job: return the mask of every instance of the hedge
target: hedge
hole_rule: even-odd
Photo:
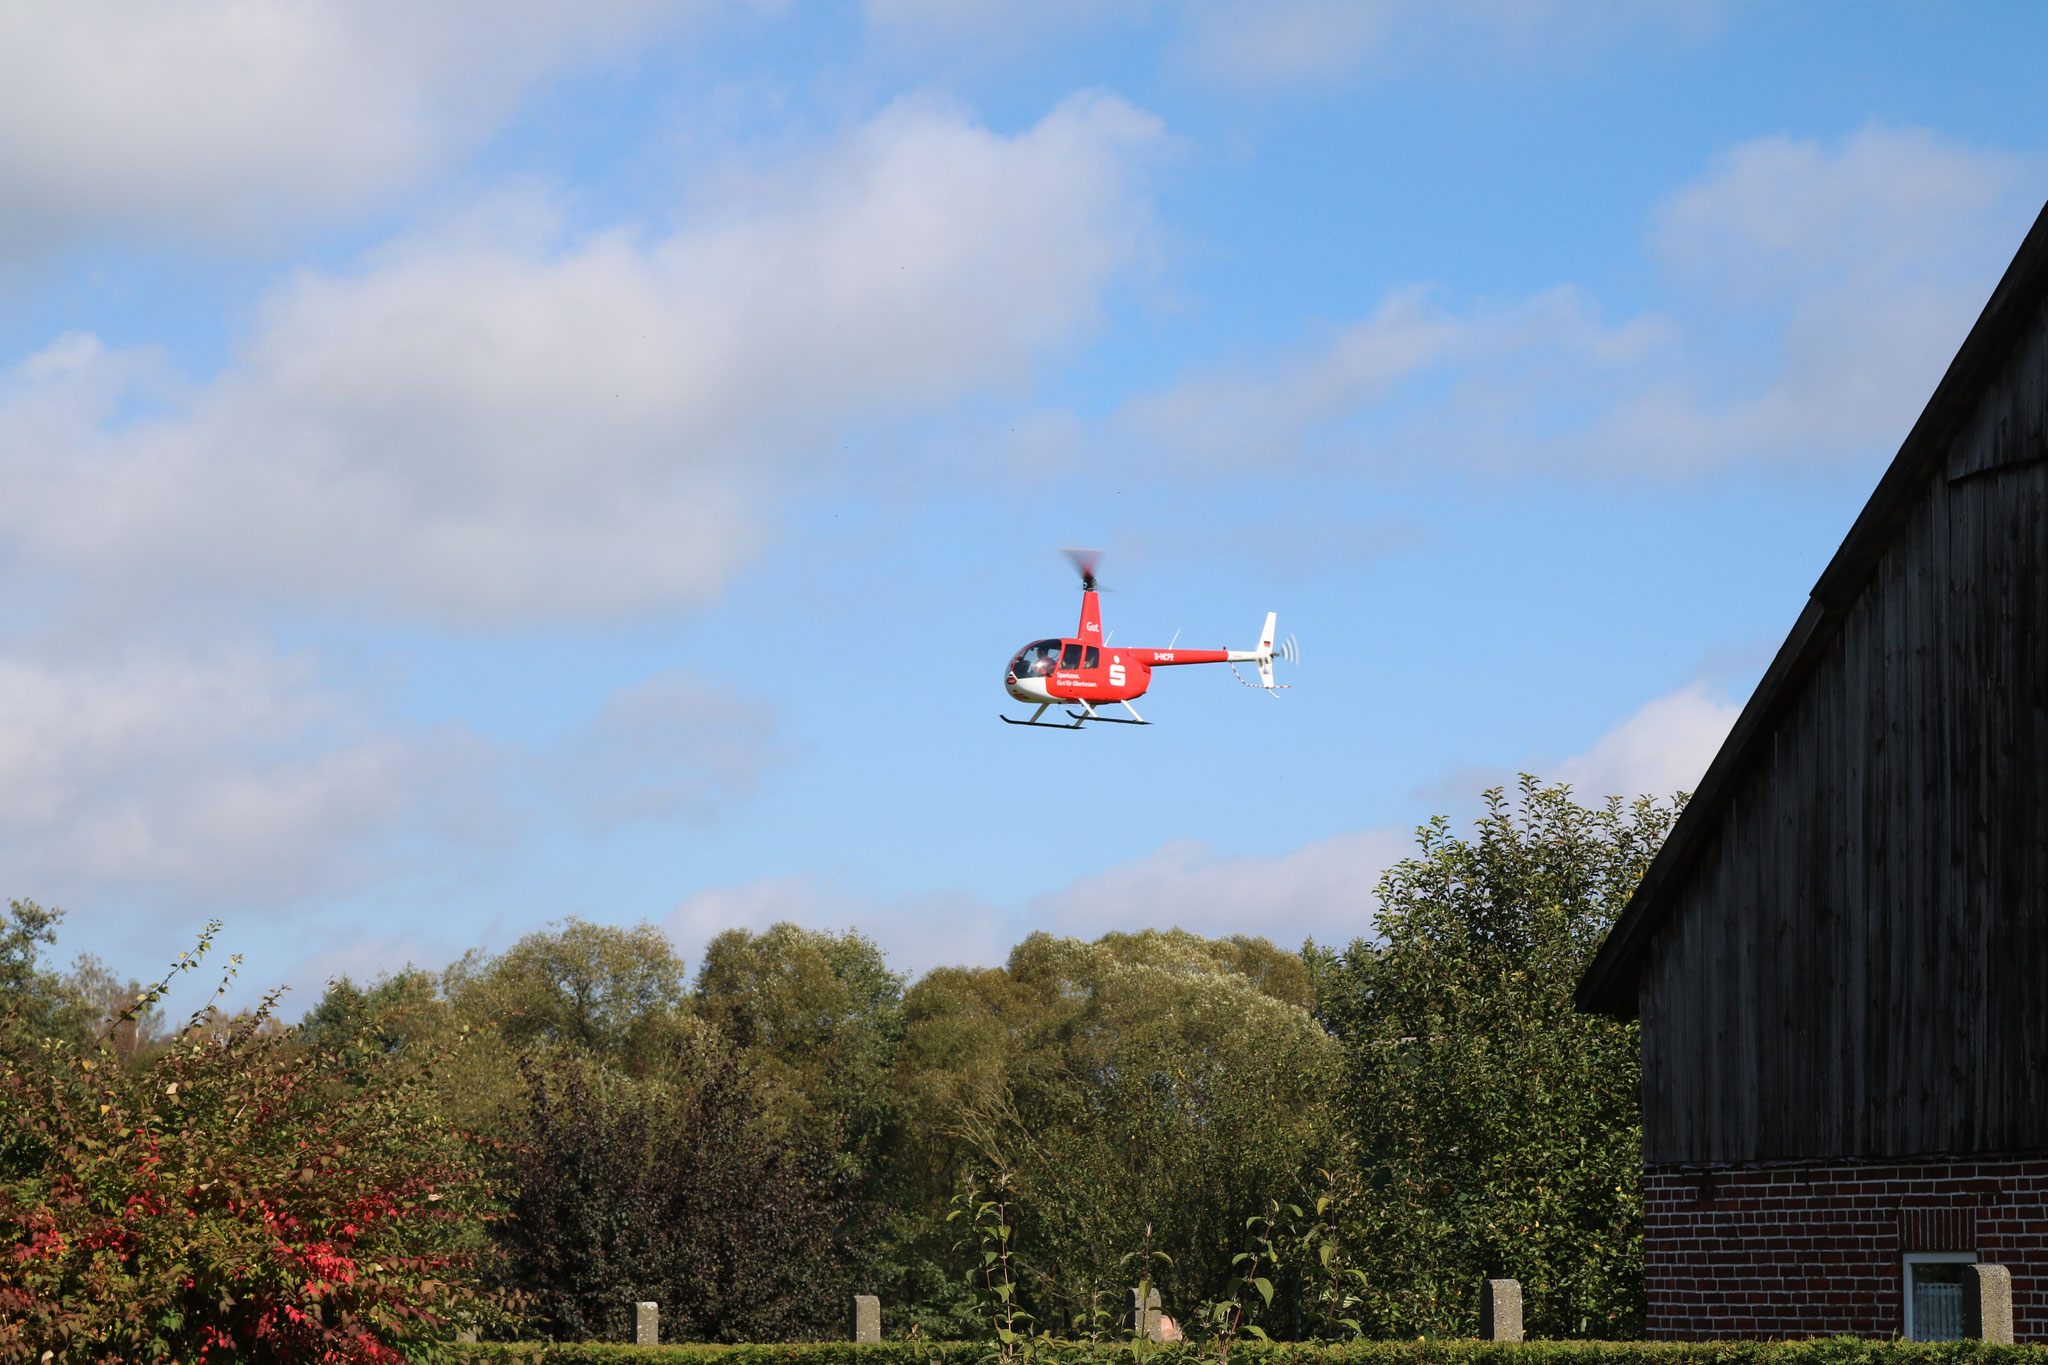
[[[1680,1343],[1539,1341],[1509,1344],[1461,1340],[1365,1342],[1322,1347],[1314,1343],[1241,1344],[1230,1353],[1237,1365],[2048,1365],[2048,1347],[1988,1345],[1978,1341],[1925,1344],[1845,1338],[1819,1338],[1793,1341]],[[844,1342],[768,1345],[677,1345],[644,1347],[613,1344],[482,1344],[455,1347],[462,1365],[991,1365],[993,1346],[983,1342],[897,1342],[855,1346]],[[1085,1342],[1044,1342],[1017,1356],[1015,1365],[1216,1365],[1214,1346],[1150,1346],[1139,1356],[1126,1341],[1091,1345]]]

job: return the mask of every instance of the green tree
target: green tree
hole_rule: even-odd
[[[533,1300],[550,1332],[572,1338],[624,1339],[631,1303],[646,1298],[661,1303],[664,1339],[727,1342],[814,1339],[839,1329],[846,1290],[845,1187],[834,1171],[834,1153],[766,1119],[763,1094],[732,1050],[715,1036],[682,1053],[656,1077],[627,1076],[577,1054],[524,1063],[527,1098],[509,1133],[518,1193],[505,1231],[517,1285]]]
[[[886,1232],[887,1250],[875,1284],[883,1291],[885,1324],[892,1332],[916,1329],[928,1339],[955,1340],[974,1337],[987,1324],[976,1293],[964,1278],[962,1230],[947,1218],[964,1181],[978,1163],[962,1124],[965,1114],[990,1111],[1006,1092],[1008,1070],[1024,1033],[1042,1012],[1042,996],[1001,970],[952,967],[931,970],[904,994],[901,1035],[891,1080],[896,1119],[886,1169],[891,1205]]]
[[[362,989],[345,976],[331,982],[319,1002],[302,1020],[299,1033],[310,1045],[330,1048],[356,1083],[366,1082],[372,1069],[382,1063],[400,1059],[461,1030],[441,996],[435,974],[409,966]]]
[[[918,1119],[924,1132],[949,1136],[961,1171],[1003,1172],[1012,1177],[1022,1277],[1042,1326],[1079,1322],[1095,1294],[1119,1295],[1132,1253],[1149,1246],[1170,1256],[1154,1270],[1171,1313],[1225,1293],[1249,1217],[1263,1213],[1336,1155],[1331,1096],[1338,1078],[1336,1046],[1304,1007],[1311,985],[1300,960],[1256,939],[1213,941],[1180,931],[1108,935],[1092,943],[1035,933],[1014,950],[1003,973],[935,973],[910,993],[905,1053],[937,1073],[905,1080],[927,1109]]]
[[[1638,882],[1684,800],[1580,807],[1566,788],[1523,777],[1516,801],[1493,789],[1470,838],[1456,837],[1441,817],[1419,830],[1419,853],[1388,870],[1378,887],[1377,937],[1320,962],[1320,1011],[1345,1048],[1345,1109],[1367,1195],[1352,1204],[1348,1237],[1369,1274],[1361,1311],[1369,1335],[1473,1334],[1480,1280],[1503,1275],[1521,1280],[1531,1335],[1635,1338],[1642,1328],[1638,1026],[1576,1013],[1572,997],[1578,978]]]
[[[97,1045],[102,1035],[117,1057],[128,1062],[162,1044],[157,1009],[141,1000],[144,989],[138,981],[119,979],[92,954],[81,954],[68,974],[53,971],[42,963],[42,948],[54,944],[63,911],[28,900],[13,900],[0,920],[0,1050],[17,1050],[41,1039],[58,1038],[82,1045]]]
[[[325,1039],[333,1029],[350,1040],[347,1061],[359,1080],[379,1061],[400,1060],[419,1047],[443,1049],[449,1039],[466,1033],[466,1045],[445,1057],[435,1072],[449,1121],[469,1131],[488,1132],[525,1101],[520,1061],[539,1054],[581,1056],[629,1075],[660,1073],[700,1031],[686,990],[684,964],[665,935],[647,923],[622,928],[571,918],[523,937],[499,955],[473,949],[438,975],[409,967],[362,987],[346,978],[333,982],[303,1022],[308,1038]]]
[[[495,958],[472,950],[444,973],[443,991],[460,1015],[473,1023],[490,1022],[515,1051],[537,1042],[581,1051],[629,1071],[643,1070],[650,1059],[672,1053],[678,1019],[688,1014],[684,964],[663,932],[644,922],[628,929],[570,918],[557,927],[527,935]]]
[[[708,943],[693,994],[701,1018],[741,1051],[760,1078],[787,1094],[791,1120],[825,1125],[839,1134],[849,1177],[868,1176],[894,1111],[890,1071],[901,1034],[903,977],[889,970],[878,946],[855,931],[835,935],[781,922],[759,935],[733,928]]]
[[[32,900],[12,900],[0,925],[0,1016],[14,1037],[37,1036],[56,1031],[68,1001],[58,978],[41,966],[42,947],[55,943],[57,926],[62,920],[62,910],[42,907]]]

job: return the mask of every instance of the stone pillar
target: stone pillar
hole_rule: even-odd
[[[2013,1327],[2011,1278],[2008,1267],[1997,1264],[1976,1263],[1965,1267],[1963,1282],[1963,1334],[1965,1338],[1978,1339],[1990,1344],[2012,1344],[2014,1340]]]
[[[881,1342],[880,1307],[878,1296],[857,1294],[852,1296],[850,1329],[852,1341],[856,1343],[877,1343]]]
[[[636,1304],[634,1344],[639,1345],[654,1345],[659,1344],[658,1303],[650,1301],[641,1301]]]
[[[1164,1340],[1161,1318],[1162,1299],[1158,1287],[1152,1287],[1145,1305],[1141,1311],[1139,1300],[1140,1291],[1136,1286],[1127,1290],[1127,1303],[1126,1324],[1131,1330],[1154,1342]]]
[[[1490,1279],[1484,1282],[1480,1310],[1480,1339],[1489,1341],[1518,1342],[1523,1340],[1522,1297],[1519,1281],[1512,1279]]]

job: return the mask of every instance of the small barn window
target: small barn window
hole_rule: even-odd
[[[1910,1252],[1903,1256],[1904,1336],[1912,1341],[1939,1341],[1960,1340],[1963,1335],[1963,1300],[1965,1268],[1977,1259],[1972,1252]]]

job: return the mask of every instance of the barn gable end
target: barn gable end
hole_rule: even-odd
[[[1996,1260],[2010,1269],[2018,1339],[2048,1341],[2048,211],[2043,212],[1580,985],[1581,1009],[1641,1019],[1647,1329],[1653,1338],[1893,1333],[1907,1329],[1927,1256]]]
[[[1748,708],[1579,990],[1582,1006],[1643,1020],[1645,1161],[1737,1161],[2048,1148],[2048,1015],[2037,987],[2048,967],[2048,913],[2034,913],[2048,887],[2048,268],[2048,214],[2043,215]]]

